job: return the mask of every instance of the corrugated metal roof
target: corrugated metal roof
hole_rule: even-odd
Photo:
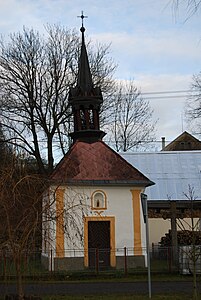
[[[149,200],[188,200],[183,193],[188,193],[189,185],[194,188],[196,198],[200,200],[201,198],[201,151],[165,151],[163,152],[155,152],[151,153],[147,152],[139,153],[122,153],[121,155],[131,164],[135,167],[152,181],[156,184],[146,189],[146,191]]]

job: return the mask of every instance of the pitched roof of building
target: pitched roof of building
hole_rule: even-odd
[[[146,176],[155,182],[155,185],[146,189],[146,193],[148,196],[148,200],[187,200],[185,194],[189,195],[189,187],[194,188],[195,196],[196,200],[201,200],[201,151],[159,151],[161,152],[126,153],[122,153],[123,158],[127,160],[130,164],[136,167]]]
[[[161,150],[164,151],[177,151],[194,150],[201,150],[201,141],[200,141],[189,133],[185,131],[183,133],[176,138],[170,143]]]
[[[103,142],[99,141],[93,143],[89,143],[78,141],[70,148],[69,151],[60,162],[52,174],[51,179],[54,181],[61,183],[67,183],[79,185],[126,185],[143,186],[145,187],[155,184],[134,167],[130,164],[118,154],[110,148]]]

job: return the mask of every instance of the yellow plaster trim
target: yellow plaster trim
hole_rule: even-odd
[[[142,255],[142,250],[141,231],[141,202],[140,198],[141,190],[131,190],[132,195],[133,213],[133,219],[134,237],[134,255]]]
[[[64,210],[64,189],[58,189],[56,192],[56,256],[59,257],[64,257],[64,218],[63,214]]]
[[[88,222],[91,221],[110,221],[110,263],[111,267],[115,267],[116,265],[115,246],[115,217],[111,217],[105,216],[107,217],[101,216],[96,216],[92,217],[85,217],[84,220],[84,259],[84,263],[85,267],[87,267],[89,266],[88,253]]]

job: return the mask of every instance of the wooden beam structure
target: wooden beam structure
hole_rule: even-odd
[[[156,218],[171,219],[171,203],[175,202],[175,210],[176,218],[180,218],[180,219],[193,217],[196,218],[201,218],[201,200],[195,200],[191,201],[187,200],[149,200],[148,203],[148,217],[151,218]]]

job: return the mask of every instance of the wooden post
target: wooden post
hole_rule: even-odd
[[[125,277],[127,274],[127,249],[128,248],[124,247],[124,269]]]
[[[177,231],[176,214],[176,201],[170,201],[170,205],[171,219],[171,230],[172,238],[171,242],[172,246],[172,253],[173,263],[176,264],[178,263],[178,250],[177,235]]]
[[[152,258],[155,258],[155,252],[154,243],[152,241]]]

